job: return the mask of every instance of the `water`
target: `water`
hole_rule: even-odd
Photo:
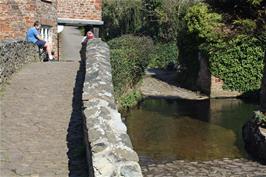
[[[216,99],[201,101],[176,100],[176,101],[161,99],[146,99],[136,108],[131,110],[126,117],[126,123],[128,128],[128,132],[131,138],[134,148],[142,158],[148,158],[158,160],[210,160],[226,158],[240,158],[247,157],[243,146],[241,130],[245,121],[251,117],[253,111],[259,108],[257,105],[243,102],[237,99]]]

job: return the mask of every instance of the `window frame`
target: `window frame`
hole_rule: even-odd
[[[51,43],[52,43],[52,32],[51,31],[52,27],[48,25],[41,25],[40,31],[41,37],[42,37],[44,41]]]

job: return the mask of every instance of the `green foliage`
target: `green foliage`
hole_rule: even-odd
[[[252,34],[257,28],[256,22],[247,18],[239,18],[232,23],[236,30],[232,30],[223,23],[222,22],[222,15],[212,12],[207,4],[203,3],[198,3],[186,9],[182,25],[182,29],[179,33],[178,43],[179,49],[179,62],[184,69],[181,76],[187,77],[186,82],[196,83],[199,64],[197,58],[200,51],[208,56],[209,60],[211,74],[222,79],[224,82],[224,88],[227,89],[247,92],[259,89],[262,76],[263,62],[263,46],[266,43],[262,40],[258,40],[258,36],[253,36]]]
[[[120,97],[127,93],[138,83],[142,76],[146,67],[147,67],[148,63],[147,57],[153,48],[153,44],[152,40],[146,37],[138,37],[130,35],[126,35],[121,37],[114,39],[108,42],[111,50],[110,52],[110,56],[112,68],[112,74],[115,94],[116,100],[120,101]]]
[[[188,10],[185,17],[185,21],[189,32],[191,33],[195,33],[198,37],[211,41],[213,40],[217,40],[217,32],[214,28],[219,28],[219,26],[221,26],[220,22],[222,18],[220,14],[215,13],[211,12],[210,11],[207,4],[203,3],[198,3],[198,4],[191,6]]]
[[[175,42],[170,42],[172,43],[168,43],[162,44],[164,43],[158,43],[154,46],[154,50],[153,51],[149,56],[149,67],[153,68],[157,68],[166,69],[167,65],[172,64],[176,64],[177,62],[178,50]]]
[[[147,37],[143,37],[130,35],[124,35],[122,36],[114,39],[108,42],[108,46],[109,45],[111,50],[116,49],[121,49],[126,51],[128,50],[135,50],[135,54],[137,58],[137,62],[139,62],[139,66],[142,68],[143,72],[144,70],[148,64],[148,56],[153,49],[153,40]],[[131,52],[129,52],[129,54],[133,54],[133,51]]]
[[[264,0],[247,0],[249,4],[250,3],[252,5],[256,5],[254,6],[259,5],[260,5],[260,3]]]
[[[254,116],[257,121],[259,121],[259,123],[266,124],[266,117],[262,112],[258,111],[254,111],[254,115],[256,116]]]
[[[154,40],[163,42],[176,41],[179,25],[179,18],[180,2],[182,3],[182,6],[188,2],[193,1],[193,0],[135,0],[103,0],[103,15],[104,27],[102,31],[102,35],[104,39],[109,40],[115,37],[120,36],[124,34],[142,34],[152,37]]]
[[[224,41],[213,44],[209,44],[205,50],[209,57],[210,67],[211,73],[215,76],[221,78],[224,82],[225,89],[235,90],[247,92],[249,91],[253,91],[260,88],[261,81],[262,77],[263,65],[263,57],[264,51],[261,45],[260,41],[253,37],[245,35],[240,35],[233,38],[228,41]]]
[[[179,1],[177,0],[143,0],[143,25],[144,33],[150,35],[154,39],[157,41],[162,41],[167,42],[172,41],[176,41],[178,29],[178,15]]]
[[[138,82],[142,75],[143,71],[142,67],[139,60],[136,49],[113,49],[110,54],[111,54],[112,75],[113,79],[114,89],[116,98],[121,96],[122,95],[127,92],[127,90],[131,88]]]
[[[198,48],[200,44],[200,42],[199,38],[196,33],[189,32],[187,22],[185,18],[188,12],[188,10],[196,4],[194,1],[184,0],[183,0],[179,7],[178,13],[179,23],[177,39],[177,44],[179,52],[178,56],[178,60],[177,62],[181,67],[181,72],[179,73],[178,80],[182,85],[184,87],[186,87],[190,89],[196,89],[195,87],[199,69],[198,52],[199,52]]]
[[[102,34],[104,39],[111,39],[115,37],[120,36],[124,34],[135,33],[139,31],[141,27],[142,23],[141,24],[142,14],[141,9],[142,5],[142,1],[140,0],[103,0],[103,10],[102,14],[103,16],[104,26]]]
[[[250,19],[240,19],[236,20],[232,23],[235,25],[239,27],[240,29],[241,27],[241,30],[245,32],[249,32],[253,31],[256,27],[256,22]]]
[[[131,91],[128,93],[121,96],[118,102],[119,107],[123,109],[126,109],[131,107],[137,105],[140,100],[141,102],[142,97],[141,93],[138,91],[134,90],[132,91]]]

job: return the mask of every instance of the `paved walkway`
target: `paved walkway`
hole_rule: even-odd
[[[203,161],[198,161],[192,162],[181,160],[177,160],[170,162],[164,162],[156,163],[152,162],[148,163],[141,160],[141,166],[144,177],[266,177],[266,166],[260,164],[256,162],[251,161],[244,159],[232,159],[234,160],[226,159],[221,160]]]
[[[83,36],[81,36],[81,32],[79,31],[77,27],[65,26],[63,31],[61,35],[62,39],[62,54],[61,59],[64,60],[74,59],[78,59],[80,58],[80,54],[79,52],[81,47],[81,43]]]
[[[83,134],[81,112],[81,98],[83,78],[83,74],[80,69],[80,57],[76,53],[72,59],[67,62],[60,62],[34,63],[24,66],[22,70],[12,76],[10,82],[7,86],[3,97],[0,98],[1,103],[0,132],[0,177],[15,177],[19,176],[28,177],[67,177],[65,176],[78,177],[87,176],[87,167],[85,157],[85,147],[83,141]],[[80,44],[75,48],[71,51],[76,50],[79,55]],[[75,38],[75,34],[71,37]]]

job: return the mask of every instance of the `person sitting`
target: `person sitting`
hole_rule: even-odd
[[[40,49],[45,48],[48,54],[49,58],[50,61],[54,61],[55,60],[52,54],[52,50],[50,44],[42,39],[42,38],[39,31],[41,26],[40,22],[39,21],[35,21],[34,26],[28,29],[26,36],[26,40],[29,42],[36,44]]]
[[[88,41],[94,39],[94,34],[90,31],[88,31],[86,35],[82,40],[81,44],[83,45],[87,45]]]

